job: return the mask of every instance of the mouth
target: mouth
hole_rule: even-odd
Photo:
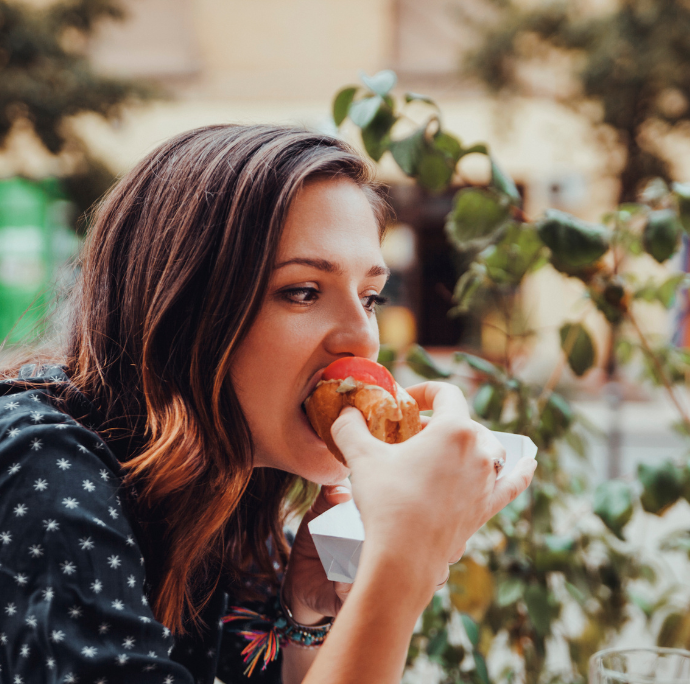
[[[306,416],[305,401],[309,397],[316,387],[322,376],[324,371],[325,367],[322,367],[315,372],[312,376],[308,384],[302,399],[300,406],[302,410]]]

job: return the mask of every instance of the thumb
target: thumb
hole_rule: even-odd
[[[371,452],[371,451],[384,443],[372,436],[368,429],[366,422],[361,412],[353,407],[345,407],[331,427],[331,435],[336,445],[343,454],[350,467],[351,462]]]
[[[522,457],[509,475],[496,481],[491,502],[492,516],[496,514],[512,501],[528,487],[531,481],[538,464],[536,460],[528,457]]]

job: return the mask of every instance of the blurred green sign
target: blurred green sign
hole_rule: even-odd
[[[56,180],[35,181],[22,178],[0,179],[0,342],[6,338],[9,344],[20,342],[43,332],[45,315],[56,300],[56,295],[68,287],[73,276],[72,258],[78,253],[79,240],[69,225],[72,206],[63,195]]]

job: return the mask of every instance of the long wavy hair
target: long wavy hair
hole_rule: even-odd
[[[290,202],[306,181],[318,177],[348,177],[368,195],[382,234],[389,210],[370,167],[351,147],[336,138],[295,129],[266,126],[217,125],[184,132],[160,146],[118,182],[95,211],[83,251],[65,357],[66,369],[74,385],[92,401],[104,418],[100,431],[126,469],[124,485],[144,535],[154,615],[177,635],[198,624],[203,607],[223,577],[235,588],[247,589],[250,577],[263,586],[276,585],[289,555],[283,532],[286,496],[295,489],[296,476],[268,468],[253,469],[253,439],[231,380],[232,359],[262,306]]]

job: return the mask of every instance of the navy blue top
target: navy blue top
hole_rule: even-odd
[[[229,593],[218,588],[201,615],[208,629],[177,639],[153,616],[148,597],[150,588],[138,525],[134,524],[121,490],[122,469],[115,455],[94,430],[71,417],[85,415],[83,410],[66,412],[56,409],[54,387],[69,380],[60,367],[47,367],[40,378],[30,378],[40,388],[27,391],[11,380],[0,382],[0,681],[4,684],[76,683],[83,684],[211,684],[216,676],[227,684],[239,682],[280,682],[280,662],[275,662],[265,673],[257,672],[247,681],[238,651],[245,645],[220,620],[228,611]],[[83,409],[86,399],[80,394]]]

